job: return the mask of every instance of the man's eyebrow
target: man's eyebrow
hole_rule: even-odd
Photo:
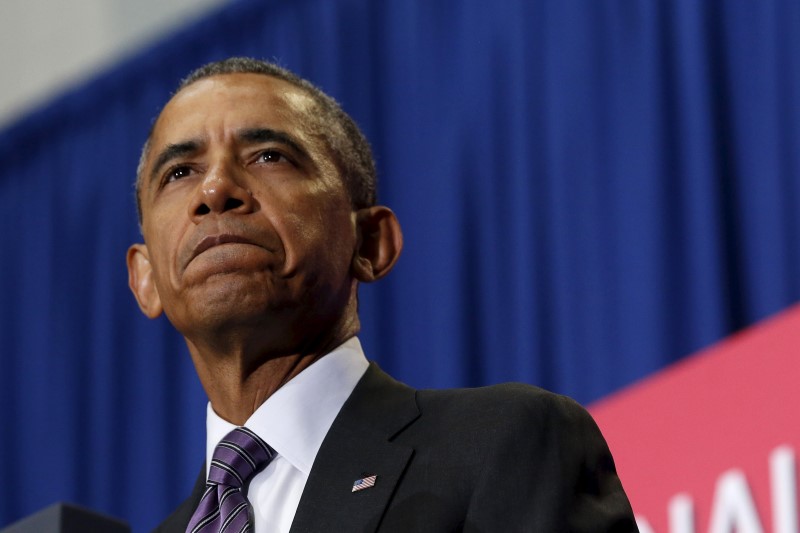
[[[153,166],[150,177],[151,181],[156,178],[157,174],[164,165],[170,161],[189,154],[195,153],[200,149],[201,143],[195,140],[188,141],[167,145],[159,154]]]
[[[270,142],[277,142],[288,146],[300,155],[307,156],[307,152],[302,148],[300,144],[289,135],[283,132],[267,128],[248,128],[237,131],[237,135],[238,140],[245,144],[254,144]]]

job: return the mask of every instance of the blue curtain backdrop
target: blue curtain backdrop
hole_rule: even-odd
[[[488,6],[484,1],[338,0],[267,1],[241,0],[152,46],[0,133],[0,480],[0,524],[6,524],[57,500],[70,500],[122,517],[138,531],[148,531],[186,495],[203,461],[205,399],[183,344],[165,320],[151,322],[141,316],[127,288],[124,257],[127,246],[138,239],[132,188],[138,153],[153,118],[181,77],[201,63],[235,54],[273,59],[322,85],[357,119],[373,143],[381,176],[381,200],[396,210],[405,230],[406,248],[394,273],[379,284],[362,288],[363,339],[368,355],[397,377],[417,387],[471,386],[511,380],[534,383],[590,402],[791,304],[800,296],[800,5],[795,1],[504,0]]]

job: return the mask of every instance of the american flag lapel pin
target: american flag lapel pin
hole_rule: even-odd
[[[353,484],[351,492],[355,492],[370,488],[374,486],[378,475],[371,475],[361,479],[355,480]]]

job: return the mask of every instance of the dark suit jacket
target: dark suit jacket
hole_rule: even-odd
[[[574,401],[528,385],[509,384],[473,389],[415,390],[392,379],[372,363],[330,428],[314,463],[292,525],[291,532],[500,532],[620,532],[637,531],[629,502],[618,479],[607,445],[590,415]],[[157,529],[158,533],[183,533],[205,487],[202,472],[192,495]],[[352,493],[355,480],[377,474],[375,487]]]

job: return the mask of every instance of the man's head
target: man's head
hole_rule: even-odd
[[[228,74],[247,73],[264,75],[285,81],[305,91],[315,103],[314,115],[320,126],[319,133],[325,137],[350,195],[354,208],[358,209],[375,205],[377,192],[376,169],[368,141],[351,117],[344,112],[336,101],[310,82],[275,64],[244,57],[234,57],[204,65],[190,73],[178,86],[176,93],[201,79]],[[150,135],[144,145],[137,170],[136,187],[137,214],[141,225],[142,211],[140,193],[143,167],[150,150]]]
[[[367,141],[334,101],[309,84],[283,69],[251,60],[235,59],[202,67],[186,79],[156,120],[139,164],[137,191],[144,244],[133,245],[128,252],[129,283],[144,313],[154,318],[164,310],[172,322],[187,338],[216,331],[245,336],[257,330],[264,339],[280,337],[290,346],[310,335],[326,335],[330,329],[357,330],[356,282],[377,280],[391,269],[403,243],[395,217],[386,207],[375,206],[375,173]]]

